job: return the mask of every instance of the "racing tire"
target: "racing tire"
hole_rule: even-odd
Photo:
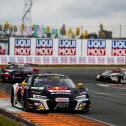
[[[23,109],[25,112],[29,112],[30,110],[27,106],[27,100],[25,100],[24,103]]]
[[[86,114],[90,112],[89,111],[91,110],[87,109],[83,112]]]
[[[118,79],[117,83],[121,83],[122,78],[119,76]]]
[[[14,98],[15,100],[14,94],[14,90],[12,86],[11,93],[11,104],[14,108],[15,107],[14,102],[15,102]]]
[[[5,79],[5,77],[4,79],[1,75],[0,80],[1,83],[6,82]]]
[[[29,112],[31,110],[26,106],[28,106],[27,104],[28,102],[27,97],[28,97],[25,89],[24,93],[23,100],[24,101],[23,108],[24,111]]]

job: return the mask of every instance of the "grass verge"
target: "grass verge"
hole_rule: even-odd
[[[24,125],[20,123],[15,121],[16,120],[13,120],[5,116],[0,114],[0,126],[22,126]]]

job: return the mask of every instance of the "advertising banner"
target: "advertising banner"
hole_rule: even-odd
[[[37,64],[42,64],[41,57],[34,57],[34,63]]]
[[[106,54],[106,40],[88,40],[87,43],[87,55],[90,56],[105,56]]]
[[[9,58],[9,62],[12,63],[16,62],[16,58],[14,56],[10,56]]]
[[[1,58],[0,56],[1,64],[7,64],[8,62],[8,57],[6,56],[2,56]]]
[[[60,57],[61,63],[62,64],[68,64],[68,57]]]
[[[43,57],[43,64],[51,64],[50,61],[50,57]]]
[[[126,57],[122,56],[123,57],[117,57],[113,56],[105,57],[89,56],[84,57],[76,56],[69,56],[65,57],[55,56],[56,57],[50,56],[46,57],[46,56],[41,57],[33,56],[14,56],[16,57],[8,56],[0,56],[0,64],[8,64],[10,62],[14,62],[14,61],[18,63],[23,63],[38,64],[43,65],[48,64],[46,65],[51,64],[58,64],[56,65],[65,64],[70,64],[68,65],[77,64],[94,64],[92,65],[96,64],[100,64],[104,65],[105,64],[107,65],[114,64],[112,65],[121,64],[123,65],[126,64]]]
[[[0,54],[0,62],[1,64],[5,64],[9,62],[29,63],[32,64],[126,64],[126,40],[119,40],[91,39],[66,39],[62,38],[62,39],[57,38],[53,39],[47,38],[10,38],[9,44],[4,46],[1,44],[4,47],[9,47],[8,51],[10,55],[5,54],[4,56]]]
[[[96,57],[88,57],[88,63],[91,64],[95,64],[96,62]]]
[[[70,64],[77,64],[77,57],[70,57]]]
[[[126,40],[112,40],[112,56],[126,56]]]
[[[9,55],[9,39],[5,38],[1,38],[0,36],[0,55]]]
[[[115,60],[114,57],[107,57],[107,64],[115,64]]]
[[[22,56],[21,57],[17,57],[17,62],[20,63],[26,63],[24,59],[26,58]]]
[[[26,57],[26,63],[33,64],[33,62],[32,57]]]
[[[117,64],[126,64],[125,58],[123,57],[117,57]]]
[[[52,63],[54,64],[58,64],[59,62],[59,58],[57,57],[52,57]]]
[[[63,55],[61,56],[65,55],[63,56],[67,55],[71,56],[76,55],[76,39],[69,39],[71,40],[67,39],[60,39],[58,43],[58,55]]]
[[[97,57],[97,60],[98,64],[105,64],[105,57]]]
[[[31,55],[31,39],[30,39],[16,38],[14,42],[14,55]]]
[[[53,55],[53,39],[36,39],[36,55]]]
[[[79,57],[79,64],[86,64],[86,59],[88,58],[84,57]]]

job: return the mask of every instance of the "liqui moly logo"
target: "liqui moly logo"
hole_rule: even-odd
[[[37,39],[36,42],[36,55],[53,55],[53,40],[51,39]]]
[[[58,51],[58,55],[68,55],[73,56],[71,55],[76,55],[76,40],[71,40],[61,39],[60,41],[59,39],[59,43],[58,47],[59,45]]]
[[[126,40],[113,40],[112,43],[112,56],[126,56]]]
[[[88,40],[87,43],[87,55],[90,56],[105,56],[106,54],[106,41],[104,40]]]
[[[17,55],[30,55],[31,53],[31,39],[23,39],[17,38],[16,40],[15,38],[14,47],[14,54]]]

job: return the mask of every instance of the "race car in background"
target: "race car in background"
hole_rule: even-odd
[[[11,102],[12,106],[13,106],[24,109],[26,111],[31,111],[31,110],[35,111],[54,110],[79,110],[83,112],[88,112],[91,104],[88,93],[88,89],[84,87],[82,83],[78,83],[77,85],[67,76],[59,74],[34,74],[30,76],[21,83],[17,83],[13,85],[11,92]]]
[[[35,74],[35,73],[39,73],[39,69],[35,68],[34,69],[31,65],[27,64],[11,63],[13,64],[10,64],[6,66],[1,66],[0,69],[0,77],[1,81],[5,82],[6,81],[14,81],[18,82],[19,81],[23,81],[26,77],[27,79],[28,75]]]
[[[109,69],[101,73],[98,73],[96,76],[96,80],[101,81],[113,82],[118,83],[126,83],[126,69],[117,68],[115,69]]]

